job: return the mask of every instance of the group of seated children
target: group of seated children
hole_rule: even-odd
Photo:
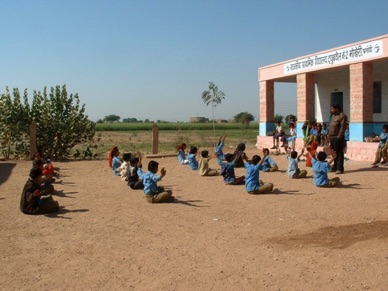
[[[54,176],[59,176],[59,173],[54,170],[54,167],[50,160],[44,159],[42,154],[39,150],[34,156],[34,158],[27,182],[26,182],[21,195],[20,206],[20,210],[24,213],[34,215],[51,213],[59,211],[59,203],[53,199],[52,195],[55,191],[52,184],[55,180]]]
[[[174,200],[171,190],[166,190],[162,187],[157,187],[157,182],[161,180],[166,174],[166,170],[162,167],[161,171],[161,175],[157,175],[159,168],[159,164],[155,161],[150,161],[148,165],[148,172],[144,173],[142,169],[141,158],[140,152],[136,155],[129,153],[124,153],[122,162],[118,157],[120,153],[117,147],[112,147],[109,153],[109,165],[112,169],[113,174],[120,176],[123,181],[127,182],[128,187],[129,185],[133,190],[144,189],[144,196],[146,201],[150,203],[157,203]]]
[[[306,147],[307,151],[307,156],[311,163],[314,175],[314,185],[318,187],[335,187],[339,184],[340,180],[338,177],[331,179],[328,178],[328,173],[330,170],[330,166],[334,161],[337,153],[333,152],[332,159],[326,162],[327,154],[322,151],[318,153],[311,149],[311,147]],[[288,165],[287,172],[289,177],[293,179],[303,178],[307,178],[307,170],[299,170],[298,164],[300,160],[300,157],[304,154],[305,148],[303,148],[301,154],[299,154],[295,151],[289,151],[287,157],[288,161]]]
[[[109,153],[109,165],[112,169],[113,174],[121,177],[122,180],[125,181],[130,188],[135,190],[145,188],[142,180],[139,176],[138,170],[142,168],[141,160],[141,156],[138,152],[137,155],[129,153],[123,153],[123,162],[119,158],[120,153],[117,147],[112,147]]]
[[[218,159],[218,163],[220,166],[220,172],[217,170],[209,168],[209,161],[211,158],[207,150],[202,150],[199,162],[197,161],[196,156],[198,151],[197,147],[192,146],[186,157],[184,150],[186,148],[186,144],[182,144],[177,147],[178,151],[177,155],[178,161],[182,164],[188,164],[191,170],[197,170],[201,176],[216,176],[222,174],[225,185],[241,185],[245,184],[247,192],[251,194],[258,194],[271,192],[273,189],[273,184],[269,183],[265,184],[259,180],[259,170],[267,172],[278,171],[278,166],[269,156],[269,149],[263,149],[264,158],[262,159],[256,155],[250,161],[245,153],[245,144],[243,143],[238,144],[234,152],[225,154],[224,155],[223,148],[225,140],[225,136],[221,136],[216,146],[214,155]],[[236,177],[234,169],[238,167],[245,167],[246,171],[246,175],[244,176]],[[181,163],[186,160],[189,162],[187,163]]]

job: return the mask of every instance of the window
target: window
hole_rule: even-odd
[[[381,113],[382,103],[382,92],[381,81],[379,81],[373,83],[373,113]]]

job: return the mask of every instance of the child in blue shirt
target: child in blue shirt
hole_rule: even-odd
[[[245,176],[238,177],[238,179],[235,175],[235,171],[234,168],[237,160],[240,158],[240,154],[236,154],[236,155],[229,153],[225,155],[225,162],[220,162],[221,168],[221,175],[223,176],[225,184],[230,185],[241,185],[245,183]]]
[[[262,183],[259,179],[259,170],[262,170],[262,163],[263,161],[260,162],[261,158],[257,155],[252,156],[252,161],[246,161],[245,164],[246,172],[245,181],[245,185],[246,191],[250,194],[260,194],[272,192],[273,188],[273,184],[271,183]]]
[[[198,161],[196,159],[197,151],[198,151],[197,147],[194,147],[192,146],[189,153],[187,158],[188,160],[189,165],[192,170],[197,170],[199,165],[198,166]]]
[[[157,182],[161,180],[166,174],[165,168],[161,168],[161,176],[157,175],[159,163],[155,161],[151,160],[148,165],[148,173],[144,174],[139,164],[138,174],[140,179],[142,179],[144,187],[145,200],[150,203],[159,203],[168,200],[173,200],[172,191],[170,190],[165,190],[164,187],[157,186]]]
[[[328,162],[326,162],[327,155],[326,153],[322,151],[318,153],[316,157],[312,156],[310,151],[308,151],[308,155],[311,157],[312,163],[312,167],[314,174],[314,185],[318,187],[336,187],[339,183],[341,178],[337,177],[329,180],[328,177],[328,173],[330,170],[330,164],[332,164],[336,157],[336,153],[334,151],[333,154],[332,159]]]
[[[287,172],[289,177],[295,179],[300,178],[304,178],[307,176],[307,172],[306,170],[302,170],[302,171],[299,169],[298,164],[300,156],[304,153],[304,148],[299,156],[298,157],[298,153],[295,151],[288,152],[287,158],[288,160],[288,165]]]
[[[121,170],[120,165],[121,167],[121,162],[119,158],[118,157],[120,153],[118,149],[119,148],[115,148],[112,152],[112,170],[115,175],[120,176],[120,172]]]
[[[177,152],[178,150],[177,157],[179,162],[183,165],[188,164],[189,162],[186,158],[186,152],[185,154],[186,147],[186,143],[183,143],[177,147]]]
[[[278,171],[278,166],[274,160],[269,156],[269,150],[268,148],[264,148],[263,151],[263,159],[261,163],[262,167],[261,171],[262,170],[264,172],[273,172]]]

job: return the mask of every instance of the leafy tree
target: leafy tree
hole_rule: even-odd
[[[292,114],[290,114],[286,116],[285,119],[285,123],[288,124],[290,123],[290,120],[296,120],[296,116]]]
[[[285,117],[279,114],[275,114],[274,119],[275,123],[280,122],[278,121],[282,122],[284,118]]]
[[[209,82],[208,90],[203,91],[202,96],[202,100],[206,106],[210,105],[211,103],[212,109],[212,121],[213,127],[214,137],[215,139],[215,122],[214,111],[217,106],[223,102],[221,101],[225,99],[225,93],[221,90],[219,91],[217,86],[212,82]]]
[[[22,103],[18,89],[13,90],[13,101],[7,87],[6,94],[2,95],[0,99],[0,125],[3,130],[0,139],[4,156],[9,159],[11,145],[13,145],[16,157],[21,154],[29,152],[29,126],[34,119],[37,123],[37,143],[45,150],[45,154],[53,158],[68,158],[71,149],[77,144],[92,142],[95,132],[95,123],[91,122],[85,112],[85,105],[81,106],[78,94],[68,96],[65,85],[61,88],[60,86],[52,87],[48,94],[46,86],[42,92],[33,91],[33,99],[30,107],[28,100],[27,90],[24,91],[24,102]],[[27,144],[28,140],[28,146],[22,147],[17,144]]]
[[[119,122],[119,121],[121,117],[117,115],[113,114],[109,115],[108,115],[104,117],[103,121],[109,123]]]
[[[247,112],[242,112],[234,116],[235,121],[242,124],[243,129],[246,130],[248,126],[251,121],[254,121],[254,116],[251,114]]]

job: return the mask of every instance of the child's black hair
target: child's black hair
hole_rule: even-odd
[[[255,155],[252,157],[252,161],[251,161],[253,165],[257,165],[261,160],[261,157],[257,155]]]
[[[123,160],[127,162],[130,161],[132,154],[130,153],[124,153],[123,156]]]
[[[225,155],[225,160],[228,162],[232,162],[234,157],[234,155],[230,153],[229,153]]]
[[[327,156],[327,155],[324,151],[320,151],[317,155],[318,162],[319,161],[321,161],[322,162],[326,160]]]
[[[388,130],[388,124],[384,124],[383,127],[383,131],[384,129]]]
[[[148,165],[148,169],[149,171],[154,172],[156,168],[157,170],[159,163],[155,161],[151,160]]]
[[[209,153],[207,150],[203,150],[201,153],[201,157],[206,158],[208,157]]]
[[[240,151],[245,151],[246,147],[244,143],[239,143],[237,146],[237,150]]]
[[[267,148],[263,148],[263,153],[267,152],[269,155],[269,149]]]
[[[198,147],[192,146],[191,145],[190,152],[188,153],[193,154],[197,153],[198,149],[196,148]]]
[[[34,167],[36,164],[36,167],[41,168],[39,167],[43,166],[43,161],[41,159],[37,159],[33,161],[33,162]]]
[[[298,155],[297,151],[291,151],[290,155],[292,159],[296,159]]]
[[[132,156],[129,160],[129,161],[131,164],[135,164],[139,162],[139,158],[134,156]]]

